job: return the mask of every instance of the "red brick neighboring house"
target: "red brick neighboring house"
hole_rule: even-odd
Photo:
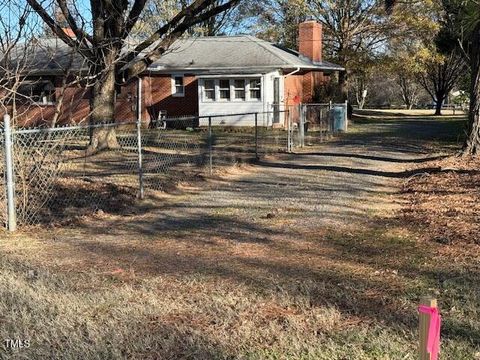
[[[203,116],[244,112],[269,112],[302,102],[307,103],[312,101],[315,88],[328,80],[331,73],[345,70],[340,66],[322,60],[322,26],[314,21],[307,21],[299,25],[299,51],[291,50],[251,36],[226,36],[191,38],[177,41],[161,59],[151,64],[147,71],[120,88],[116,98],[115,117],[117,121],[136,121],[137,87],[141,81],[142,121],[148,122],[163,116],[172,117],[190,115]],[[17,123],[27,125],[51,122],[56,111],[60,108],[58,123],[87,122],[90,111],[90,92],[80,85],[67,87],[62,97],[62,81],[71,51],[58,39],[45,39],[42,49],[49,48],[48,53],[40,51],[34,57],[35,66],[31,74],[31,84],[27,81],[24,87],[28,93],[37,97],[34,106],[17,104]],[[253,124],[253,117],[240,116],[218,119],[222,124],[248,126]],[[268,114],[267,122],[282,125],[282,117]],[[84,66],[79,58],[74,61],[72,66],[78,70]],[[54,54],[50,59],[47,54]],[[57,103],[62,98],[62,105]]]

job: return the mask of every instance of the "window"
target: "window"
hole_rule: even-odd
[[[245,100],[245,80],[241,79],[238,79],[234,80],[234,98],[237,99],[241,100]]]
[[[52,82],[47,80],[27,80],[22,83],[19,87],[17,91],[17,97],[20,102],[26,102],[31,101],[43,105],[55,104],[55,88]]]
[[[246,78],[209,78],[203,79],[201,89],[202,93],[201,100],[207,102],[212,101],[231,101],[235,102],[246,101],[258,101],[262,99],[261,88],[261,78]]]
[[[204,83],[204,91],[205,97],[204,95],[205,100],[212,101],[216,100],[215,99],[215,81],[213,80],[205,80]]]
[[[261,98],[261,83],[260,79],[251,79],[249,83],[250,99],[256,100],[260,100]]]
[[[183,97],[185,93],[184,80],[183,76],[174,76],[173,81],[172,91],[172,95],[175,96]]]
[[[219,81],[219,85],[220,99],[223,100],[230,100],[230,81],[228,80],[221,80]]]

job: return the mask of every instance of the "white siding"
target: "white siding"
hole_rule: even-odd
[[[261,78],[262,85],[261,90],[261,100],[246,100],[238,100],[222,101],[218,100],[218,90],[216,94],[216,101],[211,101],[204,99],[203,89],[203,78],[198,82],[199,90],[199,115],[202,116],[257,112],[261,113],[272,110],[270,104],[273,104],[273,80],[275,76],[279,76],[279,72],[272,72],[267,74],[246,76],[239,75],[235,76],[234,75],[221,77],[205,77],[205,79],[238,79],[243,78],[247,79],[256,78]],[[243,116],[229,116],[212,118],[212,125],[239,126],[254,126],[254,115],[245,115]],[[208,125],[208,118],[200,118],[200,125],[204,126]],[[267,122],[266,116],[262,114],[259,117],[259,124]],[[281,96],[283,92],[283,86],[281,80]]]

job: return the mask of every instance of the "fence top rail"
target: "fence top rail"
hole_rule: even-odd
[[[93,124],[88,124],[68,125],[53,127],[43,127],[21,128],[12,129],[12,132],[16,134],[41,133],[46,133],[66,131],[88,129],[102,128],[115,127],[129,125],[136,125],[138,121],[120,121],[116,122]],[[290,110],[279,110],[277,111],[249,112],[221,114],[205,115],[197,116],[199,115],[176,117],[154,120],[154,122],[161,121],[171,122],[176,121],[185,121],[199,119],[217,118],[238,116],[271,114],[288,113]],[[0,132],[4,132],[3,126],[0,126]]]
[[[206,119],[211,118],[225,117],[236,116],[253,115],[258,114],[256,115],[270,114],[287,113],[290,111],[288,110],[279,110],[277,111],[270,111],[254,112],[234,113],[223,114],[205,115],[195,117],[201,119],[208,118]]]
[[[104,128],[115,127],[126,125],[136,125],[136,122],[114,122],[112,123],[86,124],[76,125],[68,125],[57,127],[48,127],[26,128],[14,129],[12,132],[16,134],[40,133],[44,132],[44,133],[64,131],[78,130],[87,129]]]

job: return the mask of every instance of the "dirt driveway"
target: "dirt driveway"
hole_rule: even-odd
[[[206,232],[214,236],[223,235],[233,241],[243,241],[250,237],[252,242],[258,235],[256,231],[275,224],[288,225],[294,228],[310,228],[318,226],[351,226],[377,215],[387,216],[400,205],[400,197],[396,196],[403,181],[414,173],[408,170],[413,165],[441,157],[444,149],[438,147],[432,152],[432,139],[443,138],[449,129],[428,119],[418,120],[389,121],[355,125],[349,134],[320,146],[298,149],[296,154],[286,154],[267,157],[255,165],[233,170],[216,180],[190,187],[183,187],[172,196],[164,197],[162,205],[143,214],[140,223],[135,215],[130,220],[122,217],[121,228],[153,234],[157,231],[163,232],[177,229]]]
[[[414,359],[417,321],[416,306],[420,295],[439,289],[438,274],[452,274],[451,263],[432,258],[413,233],[398,220],[398,210],[402,203],[399,191],[402,181],[414,174],[410,167],[449,152],[455,144],[451,123],[426,119],[359,122],[344,136],[318,147],[309,147],[300,153],[268,157],[256,164],[233,170],[215,179],[183,186],[120,214],[100,212],[69,228],[40,229],[11,236],[1,246],[0,310],[4,307],[0,337],[9,338],[11,332],[31,337],[32,346],[22,355],[56,357],[68,353],[72,358],[215,359]],[[470,358],[479,345],[478,323],[470,322],[478,306],[449,314],[443,350],[448,358]],[[462,299],[475,297],[475,287],[467,287],[458,296],[455,283],[441,282],[446,295],[442,302],[457,310]]]

